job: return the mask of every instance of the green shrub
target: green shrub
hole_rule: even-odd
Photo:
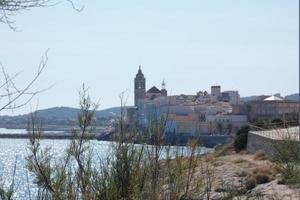
[[[245,186],[247,190],[251,190],[256,187],[257,183],[255,178],[253,177],[251,177],[247,179],[245,185]]]
[[[300,185],[300,176],[299,167],[300,163],[299,156],[299,144],[292,138],[285,138],[284,140],[276,142],[273,144],[275,150],[274,154],[274,158],[273,158],[276,164],[276,166],[279,170],[282,175],[282,183],[292,185]]]
[[[214,147],[215,152],[220,151],[224,148],[224,145],[223,144],[219,144]]]
[[[262,184],[270,182],[272,179],[270,176],[271,175],[265,174],[260,173],[255,175],[256,183],[258,184]]]
[[[242,127],[241,127],[239,131],[238,131],[234,140],[234,148],[236,152],[239,152],[245,149],[246,149],[247,145],[248,135],[249,130],[250,130],[249,126],[244,126]]]

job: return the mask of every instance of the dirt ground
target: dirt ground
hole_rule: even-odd
[[[200,179],[204,180],[205,188],[208,190],[199,191],[195,191],[193,199],[207,199],[207,195],[209,195],[210,199],[249,199],[292,200],[296,200],[300,199],[300,188],[295,188],[286,185],[280,184],[280,175],[279,171],[274,164],[267,159],[265,157],[262,153],[251,154],[244,152],[238,154],[233,152],[229,153],[227,152],[224,156],[217,153],[211,153],[206,156],[199,158],[195,172],[195,180]]]

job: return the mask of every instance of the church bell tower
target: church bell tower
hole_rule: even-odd
[[[139,69],[137,74],[136,75],[134,82],[134,86],[135,100],[135,106],[137,106],[139,101],[145,98],[146,94],[146,80],[143,73],[142,74],[141,66],[139,66]]]
[[[166,84],[164,80],[163,80],[162,84],[161,95],[163,96],[167,96],[168,92],[167,94],[166,85]]]

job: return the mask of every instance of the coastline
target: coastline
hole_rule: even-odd
[[[198,139],[200,144],[205,147],[210,148],[212,148],[220,144],[224,144],[230,140],[231,136],[225,135],[200,135]],[[182,135],[179,139],[175,137],[165,137],[163,141],[162,140],[163,145],[172,145],[185,146],[188,142],[190,140],[194,138],[192,136]],[[70,132],[65,132],[61,133],[45,133],[41,134],[40,138],[43,139],[64,140],[70,140],[74,137],[73,136]],[[1,133],[0,135],[0,139],[29,139],[31,135],[24,133]],[[112,133],[107,133],[105,134],[101,133],[97,133],[95,134],[87,136],[89,140],[108,141],[115,141],[112,136]],[[140,144],[138,140],[133,143]],[[151,141],[146,143],[151,145]]]

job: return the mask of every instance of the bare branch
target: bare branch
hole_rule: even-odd
[[[82,12],[84,8],[84,6],[82,6],[79,8],[75,6],[73,1],[71,0],[66,0],[71,4],[72,8],[78,12]]]
[[[21,73],[16,74],[12,77],[11,78],[5,70],[3,66],[2,67],[2,73],[4,77],[4,82],[0,87],[3,91],[1,95],[0,94],[0,99],[7,99],[5,100],[4,100],[4,104],[0,107],[0,111],[10,109],[14,109],[22,107],[28,104],[36,95],[49,89],[54,86],[53,85],[47,88],[41,90],[31,91],[33,85],[37,80],[38,78],[42,73],[47,64],[48,60],[48,51],[50,50],[47,50],[41,60],[38,66],[38,70],[33,78],[29,83],[22,87],[18,87],[15,82],[15,78]]]
[[[27,10],[29,10],[33,8],[44,7],[48,7],[57,5],[60,2],[56,0],[0,0],[0,23],[3,23],[8,25],[11,30],[17,31],[17,29],[14,25],[15,21],[10,18],[12,18],[22,11]],[[72,8],[78,12],[81,12],[84,8],[84,6],[80,7],[81,8],[76,7],[73,1],[71,0],[65,0],[71,4]]]

